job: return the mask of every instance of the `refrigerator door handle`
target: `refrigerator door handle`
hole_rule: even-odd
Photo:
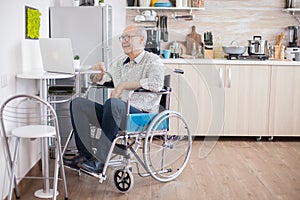
[[[103,47],[102,45],[103,52],[102,50],[103,63],[104,62],[107,67],[111,61],[109,60],[110,47],[112,45],[108,44],[110,43],[109,34],[111,31],[109,30],[109,26],[111,22],[109,17],[110,13],[110,8],[108,5],[104,5],[102,8],[102,10],[103,26],[102,33],[103,37],[101,42],[102,42]]]

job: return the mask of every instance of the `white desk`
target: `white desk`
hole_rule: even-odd
[[[71,78],[75,76],[76,75],[70,74],[49,73],[47,72],[27,72],[25,73],[17,74],[16,77],[22,79],[35,80],[39,80],[40,92],[40,97],[45,100],[47,101],[48,92],[47,81],[51,79],[62,79]],[[42,171],[44,178],[43,184],[43,188],[38,190],[34,193],[35,196],[39,198],[52,198],[53,194],[53,190],[51,188],[50,190],[49,179],[49,161],[48,163],[49,155],[49,151],[48,146],[49,148],[48,139],[46,138],[42,140]]]

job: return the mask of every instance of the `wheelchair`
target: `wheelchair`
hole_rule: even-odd
[[[107,177],[106,173],[109,166],[113,168],[113,181],[116,188],[120,193],[125,193],[131,190],[134,185],[134,178],[133,174],[136,173],[142,177],[150,176],[160,182],[168,182],[177,178],[183,171],[186,166],[190,156],[192,145],[192,137],[188,127],[188,124],[180,113],[170,109],[170,97],[172,91],[170,87],[170,74],[165,77],[165,86],[160,92],[150,92],[156,94],[161,95],[160,108],[160,113],[149,113],[129,114],[130,101],[130,97],[138,93],[149,93],[150,91],[145,90],[141,88],[130,92],[128,96],[127,108],[127,122],[125,131],[120,131],[113,141],[105,162],[102,173],[98,174],[92,173],[83,169],[74,169],[80,174],[81,172],[95,177],[99,179],[99,183],[102,183]],[[85,94],[86,97],[92,88],[108,88],[112,86],[108,84],[100,85],[94,84],[89,86]],[[73,134],[72,130],[68,138],[65,146],[63,150],[64,155],[69,142]],[[178,73],[183,73],[183,71],[175,70]],[[95,134],[95,127],[91,127],[94,131]]]

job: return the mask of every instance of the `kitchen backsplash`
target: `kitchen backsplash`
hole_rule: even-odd
[[[172,18],[172,14],[185,15],[189,15],[189,10],[184,11],[168,10],[155,10],[160,15],[168,15],[168,23],[169,41],[161,43],[161,48],[168,48],[169,43],[175,40],[180,41],[185,41],[186,35],[190,33],[194,24],[196,27],[196,32],[202,35],[202,41],[204,32],[211,31],[214,39],[214,45],[229,45],[231,41],[236,40],[241,45],[248,45],[248,40],[253,39],[253,36],[262,36],[262,39],[267,40],[271,44],[276,44],[276,36],[283,32],[285,35],[282,43],[287,46],[288,40],[288,31],[287,26],[294,25],[299,25],[299,22],[291,15],[283,11],[286,5],[286,0],[253,0],[249,1],[233,0],[205,0],[204,3],[205,10],[196,10],[191,13],[196,17],[193,20],[189,21],[182,19],[176,19]],[[126,22],[128,25],[134,23],[134,16],[141,14],[136,10],[127,10],[127,17]],[[147,22],[139,22],[139,24],[149,26],[155,26],[155,23]]]

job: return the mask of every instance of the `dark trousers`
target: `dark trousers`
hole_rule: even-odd
[[[127,104],[123,101],[115,98],[109,99],[103,105],[87,99],[79,97],[72,100],[70,105],[71,119],[72,124],[74,132],[76,145],[79,153],[89,159],[95,157],[99,160],[104,163],[105,161],[113,140],[115,139],[119,129],[124,130],[126,126]],[[92,125],[102,129],[100,138],[97,142],[96,147],[92,148],[91,143],[90,130],[90,125]],[[141,111],[131,106],[130,109],[130,113],[141,113]]]

